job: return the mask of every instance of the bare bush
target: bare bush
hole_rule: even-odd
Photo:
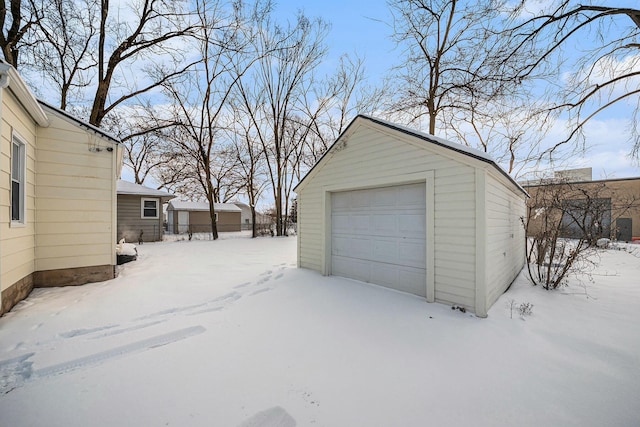
[[[531,196],[528,205],[527,217],[523,219],[527,237],[526,251],[528,274],[534,285],[540,285],[547,289],[555,289],[564,284],[568,276],[575,273],[586,273],[597,261],[591,256],[596,252],[598,239],[615,237],[616,231],[614,226],[616,219],[627,214],[630,210],[639,205],[637,195],[601,181],[583,182],[570,182],[565,179],[555,178],[541,181],[535,185],[525,186]]]

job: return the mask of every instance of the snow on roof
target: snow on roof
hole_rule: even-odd
[[[173,200],[169,202],[169,206],[172,210],[189,211],[209,211],[209,206],[208,202],[193,202],[185,201]],[[230,203],[215,203],[214,206],[215,210],[221,212],[241,212],[240,208],[234,204]]]
[[[119,179],[117,182],[117,194],[130,195],[150,196],[157,197],[173,198],[175,196],[167,192],[160,190],[158,190],[141,185],[133,183]]]
[[[400,131],[406,133],[451,149],[455,151],[461,152],[477,158],[492,162],[494,161],[491,156],[484,152],[462,144],[457,143],[429,134],[425,132],[410,128],[406,126],[370,116],[360,115],[358,116],[371,121]]]
[[[343,132],[332,145],[298,184],[294,190],[309,176],[311,172],[322,160],[325,156],[348,131],[357,120],[366,120],[389,128],[423,140],[480,160],[492,165],[519,189],[524,193],[527,194],[523,187],[519,184],[503,169],[496,163],[494,159],[485,152],[457,143],[423,132],[401,125],[381,119],[363,115],[358,115]]]
[[[120,139],[114,136],[102,129],[72,115],[68,112],[61,109],[53,106],[44,101],[38,99],[37,102],[42,106],[64,118],[73,122],[77,125],[87,130],[94,132],[103,137],[117,144],[121,143]]]

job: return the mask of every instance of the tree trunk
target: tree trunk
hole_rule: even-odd
[[[250,206],[251,210],[251,214],[252,220],[251,218],[252,224],[252,238],[256,238],[257,236],[257,231],[255,206],[251,205],[253,206]]]

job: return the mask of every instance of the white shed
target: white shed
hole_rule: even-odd
[[[526,192],[485,153],[392,123],[366,116],[358,116],[295,188],[298,198],[298,266],[315,270],[324,275],[337,275],[375,284],[422,296],[429,302],[439,302],[463,307],[482,317],[516,277],[524,265],[525,237],[521,219],[525,214]]]

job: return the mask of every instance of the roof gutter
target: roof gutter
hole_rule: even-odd
[[[29,89],[14,67],[4,62],[0,62],[0,87],[7,88],[12,92],[19,102],[39,126],[44,127],[48,127],[50,123],[46,114],[39,104],[33,94]]]

